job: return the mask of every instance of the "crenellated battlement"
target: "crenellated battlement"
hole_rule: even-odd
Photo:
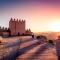
[[[11,18],[9,22],[14,22],[18,23],[16,22],[21,23],[25,23],[25,20],[21,19],[16,18],[18,19],[13,18],[15,19]]]

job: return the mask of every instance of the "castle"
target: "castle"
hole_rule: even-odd
[[[11,32],[11,36],[12,35],[24,34],[25,32],[25,20],[21,20],[23,21],[16,19],[18,20],[14,19],[10,18],[12,19],[9,21],[9,28]]]
[[[26,26],[25,20],[12,19],[12,17],[9,22],[9,28],[3,28],[5,27],[1,28],[0,26],[0,35],[5,36],[9,36],[10,34],[10,36],[23,35],[31,35],[32,33],[30,29],[27,29],[26,31],[25,27],[26,29],[25,24]]]

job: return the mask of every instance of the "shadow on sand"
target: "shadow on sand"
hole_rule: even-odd
[[[58,58],[58,60],[60,60],[60,41],[58,39],[56,42],[56,51]]]
[[[37,59],[37,57],[41,55],[44,51],[50,47],[50,44],[48,47],[48,44],[43,44],[33,55],[26,59],[33,60]]]

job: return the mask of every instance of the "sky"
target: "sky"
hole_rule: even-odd
[[[52,31],[56,31],[54,30],[59,31],[60,31],[60,28],[59,27],[57,28],[58,27],[56,26],[60,26],[60,1],[58,0],[0,0],[0,26],[9,27],[9,22],[11,17],[17,19],[17,18],[23,20],[21,19],[26,20],[26,29],[29,28],[33,31],[31,32],[39,32]],[[55,29],[59,29],[57,30]]]

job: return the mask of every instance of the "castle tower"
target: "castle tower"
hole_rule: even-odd
[[[9,28],[11,32],[11,35],[15,35],[16,33],[16,24],[15,19],[10,18],[12,19],[9,21]]]
[[[25,33],[25,21],[21,21],[17,19],[18,20],[14,19],[10,18],[12,19],[9,21],[9,28],[11,32],[11,35],[16,35]]]

